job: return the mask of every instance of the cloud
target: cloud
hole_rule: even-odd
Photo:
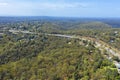
[[[2,2],[1,1],[0,6],[7,6],[8,4],[9,3],[4,3]]]
[[[25,9],[23,8],[30,9],[49,9],[53,10],[60,9],[65,9],[78,8],[84,8],[88,7],[88,4],[86,3],[68,3],[64,2],[60,3],[56,2],[57,3],[53,2],[26,2],[22,3],[24,2],[17,3],[19,2],[14,2],[8,3],[0,2],[0,7],[8,6],[6,7],[11,8],[20,8]]]
[[[57,15],[55,16],[64,14],[67,15],[71,13],[71,15],[74,11],[75,14],[79,12],[77,11],[82,11],[80,10],[86,8],[91,5],[87,4],[88,3],[79,3],[75,2],[71,3],[65,2],[21,2],[17,3],[19,2],[15,2],[1,3],[0,1],[0,7],[3,7],[1,8],[0,9],[0,15]]]
[[[88,4],[82,3],[38,3],[38,6],[42,9],[62,9],[75,8],[85,8],[89,5]]]

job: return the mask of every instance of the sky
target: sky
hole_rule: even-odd
[[[0,16],[49,16],[66,17],[120,17],[120,0],[0,0]]]

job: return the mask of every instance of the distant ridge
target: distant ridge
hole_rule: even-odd
[[[69,22],[69,21],[73,23],[77,23],[75,22],[79,23],[94,22],[102,22],[109,25],[110,26],[112,26],[112,28],[120,28],[120,18],[87,18],[73,17],[61,17],[47,16],[0,16],[0,23],[4,24],[5,23],[17,22],[26,21],[44,21],[51,22],[58,21],[65,22]]]

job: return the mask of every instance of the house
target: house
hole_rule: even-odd
[[[5,33],[0,33],[0,38],[3,38],[3,34]]]
[[[113,43],[115,41],[111,39],[110,42]]]

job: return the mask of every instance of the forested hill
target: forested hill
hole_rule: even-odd
[[[89,22],[85,23],[79,24],[71,28],[75,29],[73,28],[80,29],[104,29],[113,28],[109,25],[101,22]]]
[[[120,77],[117,70],[115,66],[111,61],[106,59],[101,53],[99,49],[94,46],[91,42],[85,41],[84,40],[82,41],[78,39],[63,38],[51,36],[41,35],[35,36],[37,35],[28,35],[23,39],[17,41],[14,39],[19,38],[21,38],[20,35],[16,35],[10,36],[4,36],[0,41],[0,50],[0,79],[3,80],[35,80],[39,79],[44,80],[80,80],[78,79],[85,80],[91,80],[89,79],[96,80],[119,80],[120,78]],[[30,40],[31,36],[35,38]]]
[[[94,19],[87,19],[89,20],[84,19],[80,18],[82,19],[76,18],[57,18],[53,17],[55,18],[49,17],[1,17],[0,20],[0,30],[5,29],[10,30],[8,29],[24,30],[35,31],[37,30],[39,32],[47,32],[52,33],[50,32],[58,33],[64,30],[71,30],[86,29],[94,29],[101,30],[108,29],[112,28],[112,26],[108,24],[104,23],[104,21],[98,21],[100,20],[96,21],[98,20],[95,21]]]
[[[60,26],[64,24],[65,23],[67,24],[63,26],[65,27],[65,26],[67,27],[71,26],[76,25],[79,24],[77,25],[81,24],[95,22],[97,22],[95,21],[99,22],[109,25],[114,28],[119,28],[120,26],[120,19],[118,18],[76,18],[72,17],[74,18],[70,17],[56,17],[42,16],[35,16],[37,17],[33,16],[26,16],[22,17],[0,17],[0,24],[12,23],[21,22],[25,22],[36,21],[47,22],[56,23],[60,25]],[[68,25],[67,23],[69,23],[69,26]]]

